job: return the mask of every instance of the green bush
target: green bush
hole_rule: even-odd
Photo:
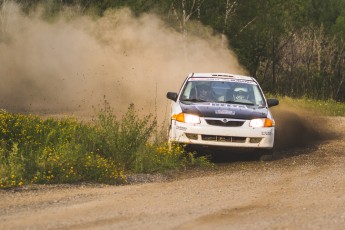
[[[195,165],[210,165],[205,158],[196,158],[190,153],[186,154],[180,146],[170,146],[164,141],[153,138],[157,127],[155,118],[151,115],[140,117],[135,110],[134,105],[130,105],[127,111],[119,121],[110,106],[105,102],[105,107],[99,111],[96,121],[89,123],[82,123],[73,118],[61,119],[44,119],[37,116],[9,113],[5,111],[0,111],[0,188],[8,188],[33,183],[64,183],[87,182],[97,182],[113,184],[126,182],[126,174],[146,172],[160,172],[170,169],[180,169]]]
[[[107,104],[104,109],[100,111],[96,128],[98,137],[96,145],[98,146],[99,153],[105,157],[112,159],[120,165],[128,169],[132,168],[139,150],[148,142],[156,127],[156,119],[152,117],[152,115],[145,116],[141,118],[137,115],[133,104],[131,104],[128,109],[126,114],[123,116],[121,121],[118,121],[114,115],[112,110]]]

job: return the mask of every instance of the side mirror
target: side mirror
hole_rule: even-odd
[[[168,92],[166,96],[167,98],[176,102],[178,95],[177,93],[173,92]]]
[[[278,105],[279,105],[279,100],[277,99],[267,99],[267,101],[268,107],[272,107]]]

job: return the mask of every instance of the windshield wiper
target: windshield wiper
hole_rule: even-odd
[[[195,102],[207,102],[207,101],[199,99],[194,98],[192,99],[185,99],[181,101]]]
[[[226,101],[223,103],[237,104],[249,105],[253,106],[256,104],[248,102],[243,102],[228,100],[230,101]]]

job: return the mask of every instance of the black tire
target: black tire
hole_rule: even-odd
[[[259,149],[257,150],[258,158],[261,161],[271,161],[275,159],[274,149],[273,148],[271,149]]]

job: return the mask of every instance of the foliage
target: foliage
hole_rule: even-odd
[[[97,149],[102,156],[112,159],[119,164],[127,168],[131,168],[136,158],[137,152],[141,149],[142,145],[145,145],[156,127],[156,120],[150,115],[139,118],[136,114],[133,103],[130,105],[127,112],[122,118],[121,122],[116,119],[110,106],[106,104],[104,109],[101,110],[99,114],[96,131],[99,138],[95,144],[98,148]]]
[[[82,123],[73,118],[61,119],[44,119],[37,116],[9,113],[5,111],[0,111],[0,188],[14,187],[32,183],[72,183],[85,181],[90,182],[99,182],[113,184],[126,182],[126,173],[155,172],[160,172],[170,169],[179,169],[195,165],[209,165],[205,158],[195,158],[192,153],[186,154],[180,146],[168,146],[166,142],[151,138],[156,130],[156,119],[150,115],[140,118],[135,110],[134,105],[130,105],[127,112],[121,120],[117,119],[109,105],[105,104],[105,108],[99,111],[97,120],[91,123]]]
[[[1,111],[0,116],[0,140],[1,144],[0,149],[0,187],[20,186],[24,183],[59,183],[83,181],[95,181],[112,183],[122,180],[122,175],[123,169],[119,168],[111,161],[93,152],[89,145],[89,141],[92,139],[93,127],[82,124],[71,118],[62,120],[42,119],[37,116],[7,113],[6,111]]]
[[[167,169],[183,169],[187,167],[192,165],[208,167],[212,166],[212,165],[205,156],[195,157],[195,154],[190,152],[186,153],[182,145],[170,145],[165,142],[157,142],[155,143],[148,143],[138,156],[135,163],[134,170],[136,172],[143,172],[147,173],[163,171]]]
[[[345,104],[343,103],[332,100],[315,100],[307,98],[302,98],[296,99],[298,98],[284,97],[279,97],[281,104],[284,104],[292,108],[301,108],[312,113],[325,116],[345,116]]]

